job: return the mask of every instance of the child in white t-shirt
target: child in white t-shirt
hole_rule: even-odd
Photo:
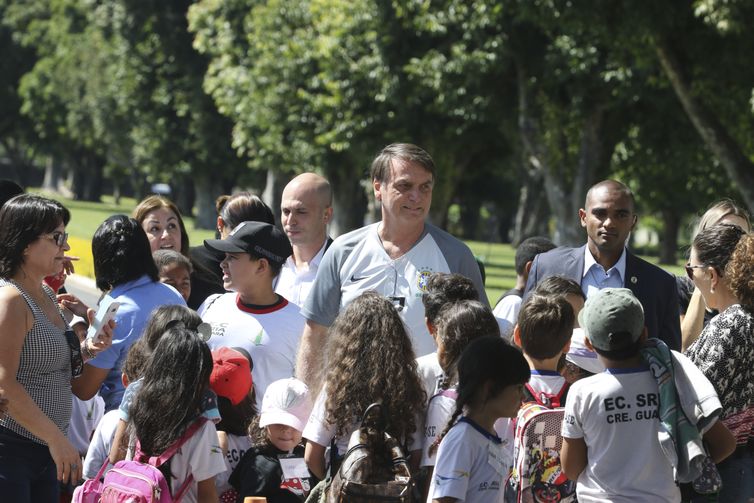
[[[214,478],[220,502],[236,501],[237,493],[229,482],[229,477],[240,461],[243,455],[250,449],[252,444],[249,429],[253,420],[257,415],[251,370],[252,364],[249,354],[240,348],[222,347],[212,351],[213,369],[210,379],[210,389],[216,394],[220,419],[216,426],[219,442],[226,459],[228,469]]]
[[[444,384],[428,403],[422,447],[421,467],[429,467],[427,481],[431,480],[431,470],[435,463],[437,438],[447,424],[456,406],[457,386],[457,373],[456,366],[463,351],[473,339],[483,336],[500,336],[497,322],[489,307],[476,300],[464,300],[445,304],[435,319],[435,340],[438,346],[437,357],[443,373],[446,377]]]
[[[479,300],[479,295],[472,281],[463,275],[437,272],[431,274],[427,280],[426,289],[421,299],[425,310],[425,323],[430,334],[438,343],[437,328],[439,315],[445,305],[455,302],[467,300]],[[439,392],[446,380],[443,374],[443,369],[439,362],[438,350],[420,357],[416,359],[419,375],[423,383],[426,394],[430,397]]]
[[[459,379],[455,410],[441,438],[428,499],[428,503],[453,503],[457,501],[473,503],[488,503],[501,502],[503,498],[503,486],[506,469],[502,455],[501,440],[495,433],[493,426],[498,417],[514,417],[519,409],[523,393],[523,385],[528,381],[530,374],[527,362],[518,349],[508,344],[500,336],[487,336],[473,340],[464,351],[457,366]]]
[[[579,322],[585,333],[586,346],[597,353],[605,368],[604,372],[575,382],[569,390],[562,429],[563,443],[561,463],[566,475],[577,482],[577,495],[580,503],[653,501],[658,502],[678,502],[682,499],[675,478],[673,466],[662,450],[658,436],[660,395],[657,381],[642,358],[640,350],[647,336],[642,306],[630,290],[621,288],[606,288],[592,295],[579,315]],[[714,461],[731,433],[717,420],[703,436]]]
[[[542,295],[535,292],[531,294],[523,304],[520,310],[519,322],[514,329],[514,342],[521,348],[531,370],[532,377],[526,387],[525,401],[535,401],[548,407],[557,407],[564,406],[568,384],[558,371],[559,363],[563,355],[569,351],[575,316],[572,307],[563,295]]]

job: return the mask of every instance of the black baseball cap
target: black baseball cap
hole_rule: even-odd
[[[286,235],[279,229],[273,225],[267,223],[255,221],[245,221],[237,225],[230,233],[226,239],[220,240],[216,239],[204,241],[204,246],[211,250],[227,253],[246,253],[265,258],[270,261],[282,265],[293,252],[292,247]]]

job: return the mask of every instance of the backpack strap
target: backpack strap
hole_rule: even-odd
[[[514,295],[519,297],[523,297],[524,290],[520,289],[513,288],[503,293],[498,299],[495,305],[496,305],[506,297]]]
[[[375,402],[369,405],[365,411],[362,417],[360,426],[364,427],[367,419],[372,411],[377,410],[379,413],[377,427],[383,430],[385,429],[386,419],[386,415],[384,406],[380,403]]]
[[[528,381],[525,385],[524,394],[524,402],[535,402],[538,404],[548,408],[557,408],[564,405],[569,385],[566,381],[557,394],[553,395],[542,392],[537,392]]]
[[[197,420],[192,423],[186,430],[183,435],[167,448],[161,455],[149,457],[145,462],[157,468],[158,468],[170,459],[204,424],[208,420],[206,417],[200,416]],[[181,484],[173,497],[174,502],[179,502],[193,481],[193,475],[189,474],[185,481]],[[140,448],[140,444],[137,438],[134,460],[141,461],[146,457]]]
[[[453,400],[457,400],[458,398],[458,393],[456,389],[444,389],[437,393],[437,395],[443,396],[449,398]]]

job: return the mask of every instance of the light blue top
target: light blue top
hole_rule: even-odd
[[[110,369],[101,387],[99,392],[105,403],[106,412],[115,409],[120,405],[124,389],[121,378],[121,367],[130,347],[139,339],[153,310],[161,305],[186,305],[185,300],[174,288],[168,285],[153,281],[145,275],[136,280],[116,286],[109,294],[120,306],[115,316],[116,326],[114,330],[112,346],[87,363],[101,369]]]
[[[606,288],[623,288],[626,268],[626,249],[624,248],[619,260],[610,268],[606,271],[601,265],[597,263],[589,250],[589,246],[585,246],[585,255],[583,276],[581,282],[582,291],[587,298],[599,290]]]

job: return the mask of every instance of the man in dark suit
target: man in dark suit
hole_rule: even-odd
[[[645,321],[650,336],[664,340],[672,349],[680,350],[680,329],[678,303],[675,280],[672,275],[632,254],[625,247],[627,238],[636,225],[637,219],[633,194],[628,187],[618,181],[606,180],[591,187],[586,195],[585,208],[579,210],[580,221],[587,233],[587,244],[578,248],[560,247],[537,256],[532,265],[527,282],[524,297],[543,279],[552,275],[562,275],[580,283],[586,296],[606,287],[628,287],[641,302],[644,309]]]

